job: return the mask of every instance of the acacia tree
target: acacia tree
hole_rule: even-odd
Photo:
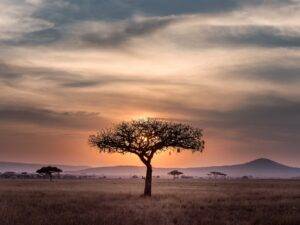
[[[48,166],[47,167],[43,167],[36,171],[36,173],[47,175],[48,175],[50,180],[51,182],[53,177],[52,174],[54,173],[58,173],[62,172],[62,170],[56,167]]]
[[[218,177],[222,177],[226,178],[227,174],[221,172],[215,171],[210,172],[208,175],[214,177],[212,178],[217,179]]]
[[[176,175],[178,178],[178,176],[183,174],[183,173],[177,170],[173,170],[168,173],[168,174],[173,176],[173,179],[176,179]]]
[[[122,153],[120,154],[131,153],[137,155],[146,167],[146,176],[145,181],[144,196],[151,196],[152,170],[151,160],[155,154],[170,149],[177,149],[178,153],[181,150],[188,149],[194,151],[202,152],[204,145],[202,130],[185,124],[164,121],[156,119],[147,119],[145,120],[135,120],[128,122],[123,122],[114,126],[110,129],[104,129],[100,131],[95,135],[91,135],[89,138],[90,145],[98,148],[100,152],[111,153]]]
[[[216,182],[219,176],[220,177],[226,178],[227,174],[221,172],[215,171],[213,171],[208,174],[210,178],[211,176],[214,180],[215,181],[214,184],[216,187]]]

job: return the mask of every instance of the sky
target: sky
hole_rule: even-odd
[[[51,163],[98,166],[119,165],[142,165],[134,155],[100,154],[88,145],[88,136],[121,121],[151,117],[183,122],[203,129],[206,147],[203,153],[165,153],[155,156],[153,165],[159,167],[181,167],[219,165],[239,163],[262,157],[269,158],[293,166],[300,166],[300,0],[87,0],[0,0],[0,161]]]

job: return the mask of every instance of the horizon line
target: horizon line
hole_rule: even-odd
[[[38,163],[33,162],[29,162],[11,161],[0,161],[0,163],[9,163],[22,164],[26,164],[31,165],[29,164],[42,165],[48,165],[61,166],[80,167],[87,167],[87,169],[98,168],[118,167],[145,167],[142,165],[105,165],[101,166],[97,165],[93,166],[87,165],[82,165],[57,163],[42,163],[36,162]],[[300,164],[299,166],[295,166],[289,165],[276,161],[272,159],[263,157],[258,157],[260,158],[255,158],[247,161],[234,163],[230,164],[213,165],[209,166],[188,166],[180,167],[182,166],[174,167],[167,167],[169,166],[163,167],[159,167],[153,166],[153,168],[161,169],[165,168],[172,169],[179,169],[177,168],[183,169],[199,168],[216,167],[231,166],[244,164],[249,163],[254,161],[263,159],[268,160],[293,168],[300,168]]]

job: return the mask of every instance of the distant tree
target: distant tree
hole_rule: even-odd
[[[52,181],[53,176],[51,175],[54,173],[58,173],[62,172],[62,170],[56,167],[48,166],[47,167],[43,167],[36,171],[36,173],[41,174],[43,174],[49,176],[50,181]]]
[[[224,177],[224,178],[228,175],[226,174],[221,172],[213,171],[212,172],[211,171],[209,175],[213,177],[215,179],[217,179],[219,177]]]
[[[208,175],[214,179],[215,181],[214,183],[216,187],[216,181],[219,177],[221,177],[226,178],[227,174],[221,172],[215,171],[213,171],[208,174]]]
[[[162,152],[172,148],[177,150],[179,152],[184,149],[189,149],[195,152],[195,151],[202,152],[204,145],[202,130],[185,124],[169,122],[155,119],[148,119],[144,120],[135,120],[128,122],[123,122],[114,126],[112,129],[105,129],[99,132],[95,135],[91,135],[89,138],[90,145],[98,148],[100,152],[111,153],[122,153],[120,154],[131,153],[137,155],[146,167],[146,176],[145,181],[144,196],[151,196],[152,170],[151,160],[156,153]]]
[[[168,174],[173,176],[173,179],[176,179],[177,176],[178,178],[178,176],[183,174],[183,173],[177,170],[173,170],[168,173]]]

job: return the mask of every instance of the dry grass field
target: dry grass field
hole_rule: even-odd
[[[120,179],[108,180],[57,180],[51,183],[46,180],[0,180],[0,225],[94,225],[98,224],[117,225],[200,225],[228,224],[245,225],[251,224],[260,225],[300,225],[300,181],[292,180],[288,181],[276,180],[223,181],[214,186],[214,182],[197,180],[153,180],[153,198],[143,198],[139,196],[143,189],[143,180],[129,179]]]

